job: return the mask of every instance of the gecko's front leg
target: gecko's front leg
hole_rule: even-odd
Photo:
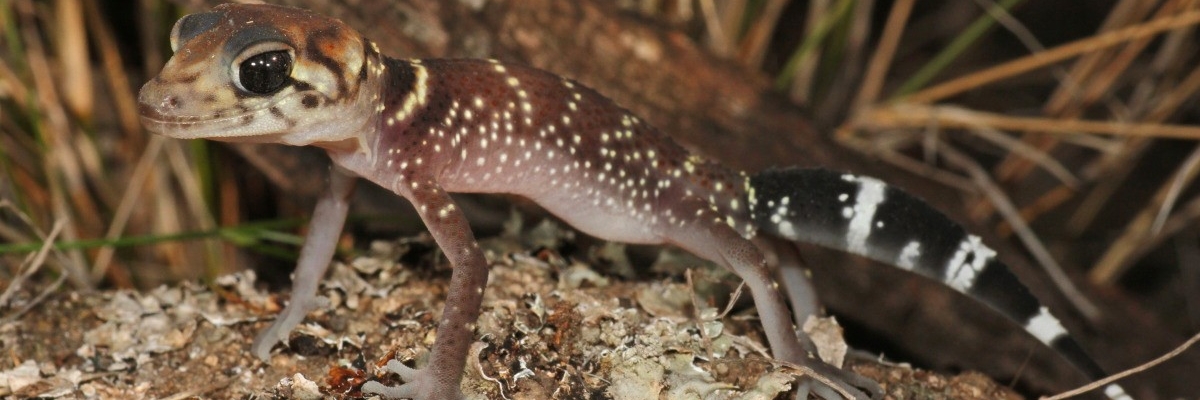
[[[357,178],[339,167],[331,167],[329,190],[319,199],[311,220],[295,273],[290,301],[270,327],[259,334],[252,345],[251,350],[256,357],[265,361],[269,358],[271,348],[276,344],[287,339],[289,334],[304,318],[309,312],[321,306],[322,299],[316,296],[317,287],[331,261],[348,212],[349,199],[354,190]]]
[[[453,271],[442,316],[428,364],[425,369],[414,370],[395,360],[389,361],[387,369],[400,375],[406,382],[399,386],[389,387],[376,382],[368,382],[361,388],[364,393],[379,394],[389,398],[410,398],[422,400],[462,399],[459,385],[466,361],[465,356],[474,338],[474,330],[488,276],[486,260],[476,241],[465,217],[447,193],[431,179],[407,177],[399,181],[394,190],[411,201],[436,242],[452,265]]]

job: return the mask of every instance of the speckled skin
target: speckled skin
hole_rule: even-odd
[[[1014,298],[996,294],[1020,286],[994,258],[994,253],[937,212],[874,216],[888,207],[923,210],[928,207],[869,178],[816,170],[783,170],[751,176],[694,156],[645,122],[592,90],[542,70],[485,60],[400,60],[382,57],[376,46],[339,21],[298,9],[258,5],[225,5],[180,19],[171,35],[175,56],[138,95],[144,124],[153,132],[173,137],[320,146],[334,161],[330,190],[318,203],[297,269],[291,301],[272,326],[257,338],[251,349],[261,359],[319,304],[314,292],[331,258],[357,177],[365,178],[410,200],[454,268],[438,333],[427,368],[415,371],[394,360],[387,366],[407,383],[393,388],[369,381],[362,390],[395,398],[446,399],[462,397],[458,387],[487,279],[487,264],[461,211],[447,194],[451,192],[506,193],[527,197],[582,231],[604,239],[634,243],[675,245],[731,269],[747,282],[775,357],[805,366],[830,379],[823,384],[801,385],[824,398],[879,396],[876,384],[808,357],[798,341],[785,300],[767,266],[766,253],[782,271],[798,318],[817,312],[789,240],[810,241],[880,259],[941,281],[1006,313],[1047,344],[1060,348],[1066,330],[1024,291]],[[949,231],[926,242],[928,226]],[[1075,345],[1068,356],[1091,362]],[[985,285],[984,273],[1003,277]]]

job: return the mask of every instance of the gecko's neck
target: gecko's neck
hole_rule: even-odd
[[[360,121],[347,121],[343,128],[349,131],[344,136],[336,139],[311,143],[311,145],[324,149],[332,156],[343,158],[349,156],[363,156],[368,161],[374,160],[385,111],[383,105],[392,71],[389,65],[393,60],[380,54],[376,45],[372,42],[366,41],[364,47],[364,56],[366,64],[358,76],[357,85],[352,85],[358,89],[356,93],[351,93],[355,107],[361,110],[370,110],[368,116]]]

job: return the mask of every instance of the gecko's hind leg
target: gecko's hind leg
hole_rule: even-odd
[[[875,382],[854,373],[827,364],[804,350],[798,339],[791,313],[776,281],[767,267],[766,259],[755,244],[741,236],[702,199],[693,197],[681,200],[675,214],[695,217],[669,224],[663,235],[665,241],[676,245],[696,255],[717,263],[731,270],[745,281],[751,293],[771,349],[775,358],[802,366],[825,378],[824,382],[810,381],[815,393],[830,400],[844,398],[834,392],[846,393],[852,399],[882,398],[882,391]]]

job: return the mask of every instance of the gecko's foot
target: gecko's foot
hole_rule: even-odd
[[[385,369],[400,376],[405,383],[398,386],[387,386],[375,381],[369,381],[362,386],[361,391],[365,394],[376,394],[389,399],[409,398],[419,400],[457,400],[463,397],[456,386],[450,389],[442,387],[447,383],[441,382],[427,370],[420,370],[411,368],[396,360],[390,360],[386,365]]]
[[[294,294],[292,299],[284,310],[280,312],[273,323],[256,337],[251,347],[251,353],[264,362],[270,358],[270,351],[275,345],[288,339],[290,334],[303,320],[308,313],[319,308],[325,308],[329,306],[329,300],[322,296],[305,296]]]
[[[810,392],[819,398],[827,400],[834,400],[851,399],[855,400],[882,399],[884,394],[877,382],[857,374],[851,371],[837,368],[823,362],[816,361],[807,365],[815,373],[830,381],[833,387],[812,377],[801,378],[798,384],[795,399],[807,399]],[[846,397],[840,393],[845,393],[850,396]]]

